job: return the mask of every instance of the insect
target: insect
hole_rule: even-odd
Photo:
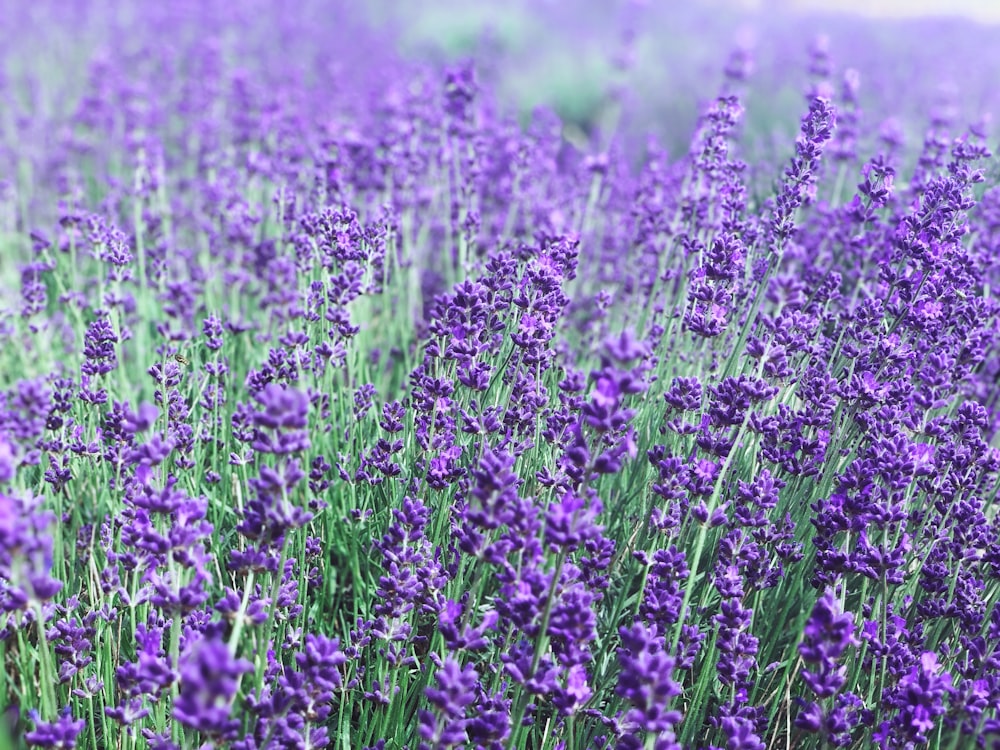
[[[178,353],[174,355],[174,360],[182,366],[186,366],[190,364],[190,360],[182,354]]]

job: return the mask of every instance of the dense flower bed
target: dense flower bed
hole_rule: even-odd
[[[120,22],[131,36],[77,68],[70,61],[7,84],[0,270],[13,290],[0,324],[5,352],[0,385],[0,747],[103,748],[634,748],[985,747],[1000,734],[1000,530],[995,508],[1000,452],[990,445],[998,426],[1000,207],[984,123],[963,126],[947,106],[933,111],[922,146],[906,148],[897,124],[866,121],[860,102],[865,71],[838,71],[825,45],[812,44],[799,132],[778,162],[740,156],[752,56],[740,47],[725,61],[683,158],[604,132],[572,147],[554,116],[540,111],[524,129],[482,87],[471,63],[439,71],[396,60],[367,31],[311,13],[291,20],[278,3],[254,2],[238,12],[213,3],[151,8]]]

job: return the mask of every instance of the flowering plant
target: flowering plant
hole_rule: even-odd
[[[921,147],[907,150],[898,123],[865,119],[864,70],[837,71],[829,43],[809,47],[800,127],[779,157],[763,149],[746,111],[754,102],[752,51],[740,45],[725,63],[684,156],[636,139],[626,120],[570,144],[552,113],[539,112],[522,128],[491,93],[488,59],[439,69],[396,58],[373,30],[311,2],[293,19],[276,2],[139,5],[126,21],[82,0],[60,18],[44,0],[17,20],[44,19],[50,39],[76,20],[110,45],[83,68],[59,64],[44,81],[15,76],[0,89],[10,107],[0,142],[4,302],[0,323],[8,364],[0,370],[0,748],[446,749],[987,747],[1000,733],[1000,451],[993,445],[1000,422],[1000,206],[985,122],[960,127],[954,108],[935,107]],[[630,4],[615,64],[627,74],[640,24]],[[625,115],[629,98],[616,88],[610,97]]]

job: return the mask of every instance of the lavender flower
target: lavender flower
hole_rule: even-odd
[[[232,740],[235,736],[240,722],[230,717],[240,677],[253,669],[252,664],[242,659],[234,659],[226,645],[220,640],[203,640],[192,645],[189,651],[182,659],[180,667],[180,692],[173,706],[173,716],[180,723],[219,741]]]
[[[700,8],[670,15],[674,30],[721,49],[715,84],[689,73],[681,44],[657,50],[676,90],[699,92],[700,112],[643,89],[644,41],[666,18],[656,4],[632,2],[615,19],[534,3],[519,28],[546,28],[547,54],[580,53],[578,32],[613,41],[607,79],[582,97],[520,117],[510,103],[508,40],[485,34],[462,62],[438,68],[427,45],[401,39],[393,22],[375,30],[344,3],[304,3],[291,15],[277,2],[143,4],[121,18],[94,1],[10,3],[2,30],[0,232],[3,243],[0,346],[0,574],[0,738],[40,747],[418,748],[689,748],[985,746],[1000,730],[1000,523],[994,511],[1000,479],[1000,193],[989,161],[998,56],[988,30],[961,24],[907,24],[905,36],[873,22],[808,16],[729,41]],[[781,126],[788,83],[807,94],[797,136]],[[35,48],[61,51],[42,69],[25,62]],[[948,67],[961,72],[955,87],[935,87]],[[677,140],[683,119],[695,124],[685,149]],[[524,73],[542,87],[544,77],[526,58]]]
[[[24,734],[24,738],[32,747],[47,748],[53,748],[61,750],[68,750],[77,747],[77,739],[86,724],[83,720],[74,720],[67,706],[56,721],[49,723],[41,721],[38,716],[37,712],[32,712],[31,717],[34,722],[34,728]]]

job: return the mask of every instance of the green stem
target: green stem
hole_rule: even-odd
[[[57,682],[52,655],[45,631],[45,619],[40,601],[32,601],[32,607],[36,617],[36,627],[38,635],[38,652],[40,668],[40,694],[43,720],[54,721],[57,717],[57,703],[55,688]]]
[[[540,662],[542,654],[548,645],[548,637],[547,630],[555,599],[555,593],[561,576],[561,572],[566,558],[566,550],[560,550],[547,598],[540,628],[536,641],[529,677],[534,676]],[[521,747],[518,743],[521,734],[522,724],[528,701],[528,692],[523,688],[518,697],[517,707],[513,715],[514,719],[511,725],[512,730],[509,742],[507,746],[508,750],[514,750]]]

